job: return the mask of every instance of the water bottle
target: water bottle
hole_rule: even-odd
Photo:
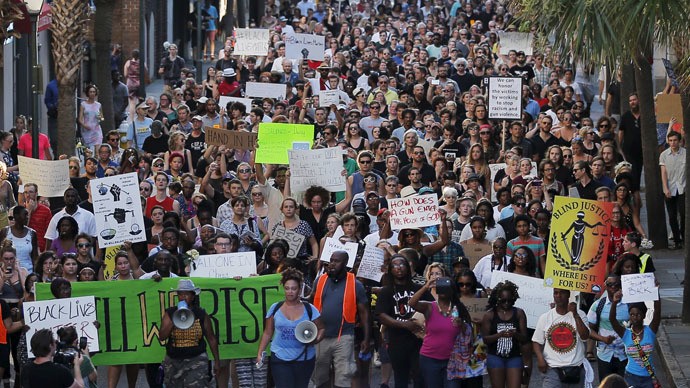
[[[456,305],[452,310],[451,315],[452,318],[455,319],[459,318],[459,313]]]
[[[255,364],[255,368],[257,369],[261,369],[262,368],[264,364],[264,360],[266,356],[266,351],[262,352],[261,360]]]

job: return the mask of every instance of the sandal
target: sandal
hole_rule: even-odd
[[[215,55],[213,54],[212,53],[210,57],[211,61],[214,61],[215,59]]]
[[[586,357],[588,361],[596,361],[597,359],[593,352],[592,353],[591,351],[586,353]]]

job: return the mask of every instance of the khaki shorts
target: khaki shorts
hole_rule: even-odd
[[[339,338],[325,338],[317,344],[315,369],[312,375],[312,380],[316,387],[318,387],[330,381],[330,366],[334,365],[334,385],[338,387],[350,387],[352,378],[355,374],[357,369],[355,360],[354,349],[354,335],[343,335]]]

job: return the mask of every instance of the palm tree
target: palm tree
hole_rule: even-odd
[[[122,4],[119,0],[93,0],[96,7],[94,29],[94,36],[96,64],[95,69],[95,82],[99,89],[99,100],[103,110],[104,120],[101,124],[104,135],[110,130],[114,129],[113,104],[111,80],[110,59],[110,51],[114,9]]]
[[[0,41],[4,41],[11,37],[18,38],[22,35],[15,30],[8,31],[11,24],[19,20],[23,19],[23,13],[19,4],[11,0],[0,0]],[[0,49],[0,63],[3,63],[4,44]]]
[[[56,77],[58,84],[58,155],[64,154],[69,155],[74,154],[76,133],[75,125],[76,109],[76,94],[78,75],[83,57],[83,45],[85,38],[87,15],[89,9],[88,2],[81,0],[54,0],[52,4],[52,52],[54,60]]]

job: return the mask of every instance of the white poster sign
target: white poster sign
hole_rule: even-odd
[[[500,46],[500,55],[508,55],[510,50],[523,51],[528,56],[533,55],[532,47],[533,35],[532,33],[514,32],[499,32]]]
[[[252,99],[250,98],[245,98],[225,96],[220,96],[219,99],[219,106],[228,110],[229,113],[229,110],[227,104],[233,102],[239,102],[245,105],[246,111],[248,112],[251,110],[252,106]]]
[[[309,150],[288,150],[290,170],[290,185],[293,192],[300,192],[305,190],[314,185],[321,186],[332,192],[344,191],[346,188],[346,177],[342,175],[343,165],[342,150],[337,147],[331,148]]]
[[[318,95],[319,97],[319,107],[329,107],[332,105],[338,105],[340,100],[339,95],[339,90],[321,90]]]
[[[342,250],[347,252],[348,256],[348,261],[347,265],[350,269],[353,267],[356,259],[357,251],[359,246],[357,243],[351,242],[341,243],[340,241],[333,238],[326,238],[320,260],[326,262],[330,262],[332,254],[336,251]]]
[[[324,59],[325,45],[325,36],[309,34],[303,34],[297,33],[292,36],[286,36],[286,52],[285,57],[289,59],[308,59],[317,61],[321,61]]]
[[[54,161],[34,159],[22,156],[18,156],[18,164],[23,184],[34,183],[38,186],[38,192],[40,196],[47,197],[62,197],[66,189],[70,186],[69,171],[69,162],[67,159]]]
[[[519,77],[488,77],[488,119],[515,120],[520,120],[522,113],[522,85],[523,79]]]
[[[276,225],[276,226],[271,235],[271,240],[279,239],[283,239],[288,242],[289,246],[288,258],[295,258],[299,252],[300,249],[305,240],[305,236],[296,232],[292,230],[288,229],[281,225]]]
[[[271,98],[279,100],[284,100],[286,93],[286,85],[284,84],[267,83],[255,82],[247,82],[246,87],[246,96],[250,97],[265,98]]]
[[[202,255],[197,258],[191,268],[190,277],[215,278],[224,278],[228,279],[236,276],[247,277],[256,273],[256,254],[253,250],[248,252],[240,252],[224,254]]]
[[[494,288],[500,282],[508,280],[519,286],[518,293],[520,297],[514,305],[524,310],[526,314],[528,328],[535,328],[539,317],[544,313],[550,310],[553,299],[553,288],[545,287],[543,279],[499,271],[494,271],[492,275],[490,288]],[[575,296],[580,293],[571,291],[571,301],[574,301]]]
[[[239,28],[235,29],[236,35],[236,42],[234,48],[234,55],[243,55],[266,56],[268,51],[270,35],[268,29],[246,29]]]
[[[126,241],[137,242],[146,241],[143,213],[139,191],[139,183],[137,173],[129,173],[89,181],[93,202],[96,225],[99,232],[98,237],[99,247],[119,246]]]
[[[25,323],[29,329],[25,334],[29,357],[34,357],[32,352],[31,341],[32,336],[38,331],[44,329],[48,329],[52,331],[57,341],[57,330],[62,327],[71,326],[75,327],[77,333],[77,337],[87,337],[87,345],[90,352],[99,352],[98,331],[93,322],[97,320],[96,313],[96,305],[94,296],[80,297],[48,300],[44,301],[26,302],[23,303],[23,310]]]
[[[440,224],[440,218],[438,212],[438,199],[436,194],[428,194],[424,195],[415,195],[408,197],[388,200],[390,215],[390,222],[392,230],[400,230],[406,228],[412,228],[436,225]]]
[[[384,261],[384,251],[381,249],[373,246],[367,245],[364,250],[363,255],[358,268],[357,277],[364,278],[380,282],[383,275],[382,268]]]
[[[639,274],[621,275],[622,303],[646,302],[658,300],[659,296],[659,292],[658,288],[655,284],[655,277],[653,273],[643,273]]]

